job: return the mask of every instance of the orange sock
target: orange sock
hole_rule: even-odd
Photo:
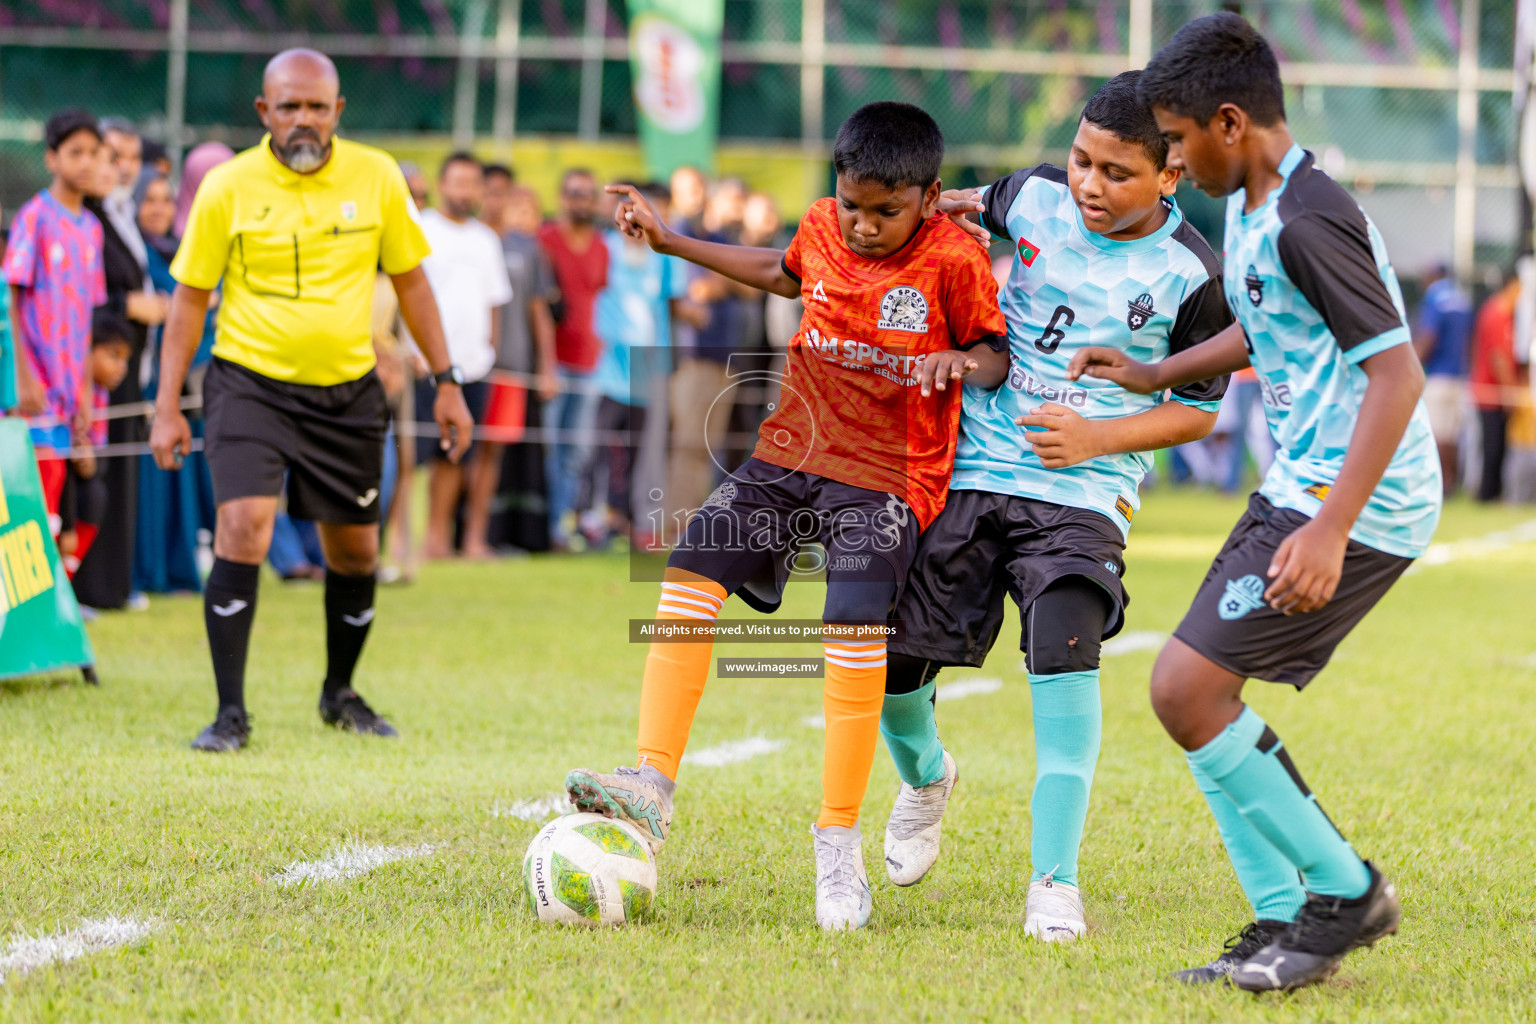
[[[873,764],[886,680],[887,649],[885,641],[824,641],[826,668],[824,695],[825,735],[822,808],[816,824],[820,827],[838,826],[853,827],[857,822]]]
[[[637,746],[640,765],[652,765],[670,779],[676,779],[679,763],[687,742],[695,712],[707,680],[713,640],[693,642],[655,642],[650,646],[643,677]],[[721,585],[702,576],[669,568],[665,575],[656,616],[657,622],[714,623],[728,594]]]

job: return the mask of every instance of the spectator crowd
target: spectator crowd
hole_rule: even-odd
[[[620,539],[644,550],[664,546],[753,443],[756,426],[778,396],[782,355],[799,324],[799,306],[653,251],[613,229],[614,200],[593,172],[570,168],[560,178],[553,217],[510,167],[456,151],[429,175],[410,163],[401,167],[433,251],[424,264],[477,427],[475,448],[458,464],[443,458],[431,421],[432,381],[398,315],[388,276],[379,274],[373,312],[377,371],[394,415],[381,494],[395,576],[420,557],[483,559],[506,553],[604,548]],[[178,470],[159,470],[145,448],[147,411],[157,392],[157,342],[176,284],[169,272],[197,187],[209,170],[235,154],[217,141],[194,147],[174,178],[167,151],[128,123],[71,109],[49,119],[44,138],[51,183],[14,213],[6,239],[0,308],[0,410],[27,419],[54,532],[81,605],[91,609],[143,608],[148,594],[199,590],[215,516],[207,468],[195,452]],[[1479,500],[1536,500],[1536,422],[1514,329],[1519,280],[1512,272],[1479,305],[1439,266],[1425,273],[1414,341],[1428,377],[1426,395],[1449,492],[1466,485]],[[632,182],[678,230],[698,239],[782,248],[791,233],[772,197],[733,178],[714,180],[686,166],[665,182]],[[1272,458],[1257,381],[1249,371],[1235,377],[1212,436],[1172,454],[1171,473],[1236,492]],[[323,562],[313,525],[280,516],[269,559],[284,579],[315,579]],[[216,293],[182,398],[195,426],[218,314]],[[426,473],[426,523],[418,532],[409,519],[416,470]]]

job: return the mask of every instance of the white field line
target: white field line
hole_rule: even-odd
[[[1481,536],[1454,541],[1431,544],[1425,554],[1408,569],[1409,574],[1427,567],[1442,565],[1463,559],[1487,555],[1525,543],[1536,542],[1536,520],[1529,520],[1504,530],[1495,531]]]
[[[1003,681],[995,678],[973,678],[938,686],[936,692],[937,700],[946,701],[994,693],[1002,689]]]
[[[103,918],[84,921],[79,927],[51,935],[33,936],[22,935],[12,939],[9,944],[0,954],[0,983],[8,973],[22,974],[54,963],[68,962],[88,954],[141,941],[155,929],[153,924],[129,918]]]
[[[510,818],[528,821],[544,821],[571,807],[568,797],[564,792],[541,797],[520,800],[507,805],[494,804],[491,812],[492,818]]]
[[[1134,631],[1120,634],[1103,644],[1101,650],[1101,657],[1116,657],[1161,648],[1168,638],[1168,634],[1155,631]]]
[[[727,742],[685,754],[682,762],[705,767],[719,767],[748,760],[755,757],[777,752],[787,746],[787,741],[758,736]]]
[[[376,846],[349,842],[320,860],[294,862],[272,877],[272,881],[282,885],[293,885],[307,882],[312,883],[345,879],[361,875],[398,860],[425,856],[437,848],[432,845],[398,846]]]
[[[825,718],[823,714],[815,714],[806,716],[800,720],[803,726],[815,729],[825,729]]]

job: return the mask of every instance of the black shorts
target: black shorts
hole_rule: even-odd
[[[682,543],[675,547],[667,564],[715,580],[758,611],[773,612],[781,605],[783,588],[791,578],[828,580],[828,609],[860,605],[860,593],[889,595],[882,608],[848,617],[883,622],[907,578],[919,533],[916,517],[901,497],[840,482],[751,458],[719,485],[689,522]]]
[[[435,459],[448,460],[448,453],[443,450],[436,432],[433,413],[438,389],[429,377],[416,381],[414,399],[417,436],[415,457],[417,466]],[[484,380],[465,382],[461,389],[467,407],[477,427],[483,422],[490,391],[490,383]],[[475,449],[476,442],[472,441],[459,462],[465,464]]]
[[[1118,527],[1101,513],[1028,498],[973,490],[950,490],[944,510],[923,535],[905,591],[893,616],[900,626],[889,650],[949,666],[981,666],[1001,631],[1006,593],[1024,612],[1047,587],[1066,576],[1083,576],[1102,587],[1113,605],[1102,640],[1119,633],[1129,599],[1123,584],[1125,540]],[[1020,649],[1027,649],[1028,634],[1021,636]]]
[[[1347,545],[1342,575],[1334,597],[1320,609],[1288,616],[1264,603],[1262,595],[1269,583],[1267,573],[1272,557],[1285,537],[1312,520],[1300,511],[1274,506],[1257,492],[1250,497],[1249,508],[1231,532],[1174,636],[1218,666],[1243,676],[1303,687],[1326,665],[1339,642],[1354,628],[1412,563],[1412,559],[1392,555],[1352,540]]]
[[[384,389],[373,371],[356,380],[332,386],[297,385],[274,380],[229,361],[215,357],[208,370],[204,385],[205,451],[217,505],[245,497],[276,497],[282,495],[286,473],[289,513],[296,518],[333,523],[368,524],[380,520],[380,491],[388,413]]]

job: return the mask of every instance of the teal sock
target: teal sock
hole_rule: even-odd
[[[1245,707],[1239,717],[1206,745],[1187,754],[1190,764],[1204,772],[1236,807],[1243,819],[1274,846],[1299,873],[1307,891],[1345,898],[1358,898],[1369,888],[1369,872],[1360,858],[1325,814],[1295,768],[1276,735],[1252,709]]]
[[[1084,829],[1092,781],[1100,747],[1102,723],[1098,670],[1030,676],[1036,755],[1036,779],[1031,801],[1033,881],[1049,874],[1057,881],[1076,886],[1078,853]]]
[[[1190,769],[1215,818],[1219,833],[1240,884],[1253,909],[1255,920],[1292,921],[1305,901],[1305,894],[1297,871],[1281,853],[1246,821],[1232,802],[1190,757]]]
[[[926,786],[940,780],[943,770],[943,748],[938,736],[934,707],[935,681],[930,681],[912,693],[885,696],[880,721],[880,729],[902,780],[912,787]]]

